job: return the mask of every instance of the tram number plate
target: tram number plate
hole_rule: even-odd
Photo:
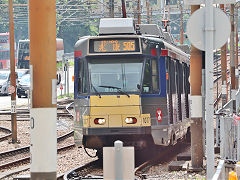
[[[143,118],[143,123],[146,124],[150,123],[150,117],[143,117],[142,120]]]

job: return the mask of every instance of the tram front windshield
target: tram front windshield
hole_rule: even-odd
[[[115,92],[119,91],[130,92],[135,92],[140,91],[139,89],[141,81],[142,72],[143,64],[143,60],[135,59],[128,59],[124,58],[126,59],[93,59],[88,61],[89,74],[90,86],[90,91],[93,92]]]

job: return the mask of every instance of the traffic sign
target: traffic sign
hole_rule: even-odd
[[[162,122],[162,118],[163,114],[162,116],[162,111],[159,107],[156,111],[156,115],[158,122]]]
[[[12,94],[15,92],[15,87],[11,85],[8,87],[8,91],[11,95]]]
[[[60,85],[60,90],[64,89],[63,88],[62,82]]]
[[[196,5],[205,4],[205,0],[184,0],[184,3],[188,5]],[[234,4],[236,1],[237,0],[213,0],[213,4]]]
[[[206,8],[200,8],[192,14],[187,23],[187,34],[190,41],[195,47],[201,50],[205,51],[205,32],[206,34],[205,27],[205,20]],[[229,19],[223,11],[217,8],[213,7],[213,11],[214,17],[213,15],[214,22],[213,41],[213,49],[217,49],[222,47],[226,42],[230,34],[231,28]]]

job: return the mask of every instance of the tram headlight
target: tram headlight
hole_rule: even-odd
[[[104,125],[106,122],[107,121],[103,118],[95,118],[94,121],[95,124]]]
[[[125,120],[126,123],[129,124],[136,124],[137,123],[137,119],[134,117],[127,117]]]

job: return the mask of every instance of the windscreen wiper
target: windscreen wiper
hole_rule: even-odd
[[[99,97],[100,99],[101,97],[101,95],[100,94],[95,87],[94,85],[93,87],[93,83],[92,85],[91,83],[92,87],[96,93]]]
[[[110,88],[117,89],[117,91],[128,96],[129,98],[130,96],[130,95],[124,91],[121,90],[121,88],[113,86],[99,86],[97,87]]]

